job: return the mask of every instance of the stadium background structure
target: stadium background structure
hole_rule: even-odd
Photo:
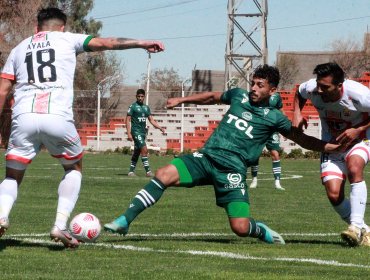
[[[185,107],[184,118],[184,150],[196,150],[203,146],[205,142],[217,126],[219,121],[228,108],[228,105],[214,105],[208,106]],[[181,113],[181,107],[169,110],[159,111],[154,111],[153,114],[158,123],[166,129],[166,134],[162,135],[159,131],[149,128],[147,143],[150,149],[156,151],[165,151],[171,149],[174,151],[180,151]],[[117,116],[110,119],[107,123],[101,124],[100,131],[101,131],[99,148],[103,151],[106,150],[113,150],[124,147],[131,147],[132,143],[127,140],[126,126],[125,121],[125,111],[118,111]],[[81,138],[82,143],[85,149],[96,151],[98,146],[97,141],[97,123],[81,123],[78,130]],[[310,102],[307,102],[302,114],[308,119],[309,125],[306,133],[319,138],[321,137],[321,124],[316,110]],[[283,109],[288,118],[292,120],[293,112],[293,105],[296,87],[290,90],[280,90],[283,102]],[[290,153],[291,150],[299,148],[306,151],[295,143],[290,140],[281,138],[281,145],[286,153]],[[356,80],[360,82],[366,86],[370,87],[370,72],[365,72],[362,77]]]

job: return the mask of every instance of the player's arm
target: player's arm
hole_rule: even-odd
[[[337,141],[342,144],[348,146],[352,144],[352,142],[362,137],[370,127],[370,89],[366,87],[359,84],[357,90],[349,93],[349,99],[356,100],[362,112],[367,112],[367,118],[358,124],[354,126],[347,129],[336,138]]]
[[[290,132],[288,133],[284,132],[280,133],[285,137],[295,142],[305,149],[323,152],[338,152],[342,147],[341,145],[337,144],[329,143],[308,135],[304,134],[301,129],[292,126]]]
[[[12,88],[15,83],[14,81],[8,79],[2,78],[0,81],[0,114],[1,114],[4,108],[5,102],[8,95],[11,92]]]
[[[207,105],[216,104],[221,102],[221,98],[222,92],[202,92],[204,93],[194,94],[189,96],[183,97],[169,98],[167,101],[167,108],[172,108],[183,103],[187,103],[203,105]]]
[[[132,141],[133,140],[131,132],[131,117],[132,116],[128,115],[126,117],[126,128],[129,142],[130,141]]]
[[[160,126],[159,125],[154,119],[152,115],[151,114],[148,118],[149,122],[157,129],[159,129],[162,133],[163,134],[165,133],[165,129]]]
[[[295,94],[294,99],[294,105],[293,103],[294,108],[293,115],[293,119],[292,123],[294,127],[297,127],[302,130],[304,126],[307,130],[307,120],[303,118],[301,111],[302,111],[304,107],[307,100],[302,97],[299,92],[299,89],[298,89]]]
[[[347,129],[336,138],[337,142],[343,145],[350,146],[352,143],[354,141],[360,137],[360,135],[366,133],[366,130],[370,128],[370,117],[362,122],[355,126],[348,129]]]
[[[88,44],[88,48],[92,51],[116,50],[123,50],[128,49],[139,48],[144,49],[152,53],[164,51],[164,44],[159,41],[145,40],[141,40],[126,38],[92,38]]]

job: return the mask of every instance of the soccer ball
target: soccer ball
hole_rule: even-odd
[[[95,242],[98,237],[99,237],[101,230],[101,226],[98,218],[94,215],[90,213],[81,213],[77,215],[71,220],[70,226],[69,226],[71,234],[78,240],[84,242],[89,242],[87,243]]]

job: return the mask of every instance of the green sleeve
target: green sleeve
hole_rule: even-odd
[[[93,36],[89,35],[85,40],[83,44],[83,48],[85,52],[91,52],[92,50],[88,47],[88,43],[94,38]]]

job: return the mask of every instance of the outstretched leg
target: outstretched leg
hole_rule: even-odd
[[[128,233],[129,226],[132,221],[142,212],[153,205],[158,202],[167,187],[178,184],[179,182],[179,175],[177,170],[174,165],[169,165],[157,170],[154,178],[139,191],[131,201],[129,206],[123,214],[113,221],[104,225],[104,229],[107,231],[124,235]]]
[[[256,222],[253,218],[249,217],[249,204],[246,202],[230,202],[224,206],[226,211],[229,218],[230,227],[235,234],[241,237],[250,237],[257,238],[267,243],[272,244],[285,244],[285,242],[281,235],[269,228],[268,226],[261,222]]]

